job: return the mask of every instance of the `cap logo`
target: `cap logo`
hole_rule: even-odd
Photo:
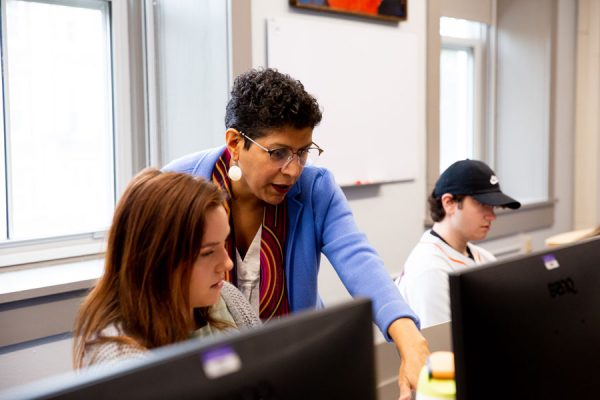
[[[498,182],[498,178],[494,175],[492,175],[490,179],[490,183],[493,185],[496,185]]]

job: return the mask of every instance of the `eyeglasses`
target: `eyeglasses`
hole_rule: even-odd
[[[316,147],[310,147],[294,151],[286,147],[271,149],[266,148],[242,132],[239,132],[242,137],[248,140],[269,154],[270,160],[277,164],[281,168],[286,168],[293,159],[295,155],[299,165],[303,167],[308,163],[311,164],[325,151],[315,143],[311,144]]]

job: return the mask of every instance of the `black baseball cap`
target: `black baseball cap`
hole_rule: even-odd
[[[522,205],[518,201],[506,195],[501,191],[498,179],[493,170],[482,161],[466,159],[454,163],[443,172],[436,183],[433,194],[437,199],[447,192],[453,195],[467,195],[472,197],[483,204],[495,206],[507,207],[513,209],[517,209]]]

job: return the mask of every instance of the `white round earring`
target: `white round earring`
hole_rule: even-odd
[[[230,167],[228,171],[228,175],[231,180],[234,181],[238,181],[240,180],[242,176],[242,172],[236,161],[232,161],[232,165]]]

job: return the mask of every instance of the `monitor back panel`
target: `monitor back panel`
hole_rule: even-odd
[[[544,399],[587,398],[591,395],[600,393],[600,239],[587,242],[473,269],[450,277],[453,348],[455,353],[457,393],[458,400],[491,399]]]
[[[62,378],[34,385],[6,397],[8,399],[62,399],[143,399],[270,400],[284,399],[289,400],[350,398],[376,400],[374,352],[371,302],[364,298],[321,310],[303,313],[284,318],[254,329],[201,341],[193,340],[156,350],[153,357],[104,368],[91,369],[78,375],[70,374]]]

